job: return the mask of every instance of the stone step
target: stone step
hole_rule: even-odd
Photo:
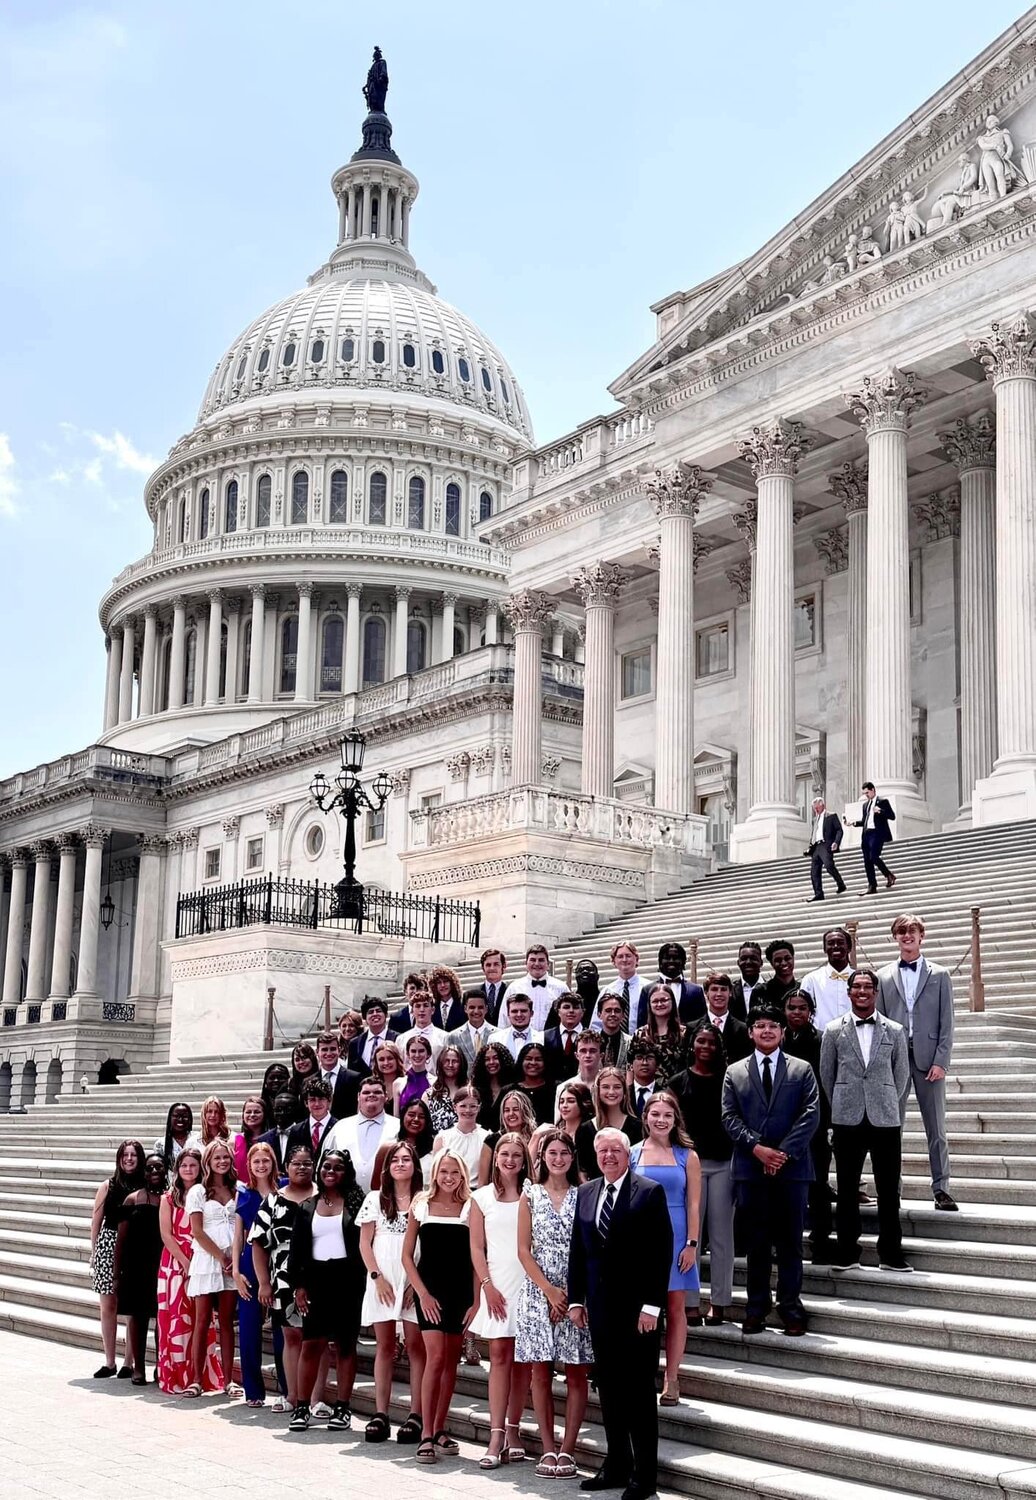
[[[1036,1159],[1025,1156],[997,1156],[993,1154],[966,1154],[954,1149],[951,1155],[951,1163],[954,1179],[1013,1179],[1023,1181],[1036,1179]],[[926,1149],[906,1150],[902,1153],[903,1171],[912,1177],[922,1176],[929,1168],[929,1157]]]
[[[86,1235],[81,1239],[53,1234],[33,1233],[27,1230],[0,1229],[0,1259],[8,1253],[18,1255],[23,1253],[61,1259],[67,1262],[88,1261],[90,1253],[89,1224]]]
[[[1036,1182],[1013,1181],[1004,1179],[989,1181],[969,1177],[967,1185],[967,1195],[972,1203],[998,1205],[1036,1205]],[[903,1197],[909,1200],[923,1199],[931,1194],[929,1174],[925,1171],[916,1175],[904,1172],[902,1183]]]
[[[88,1262],[89,1244],[86,1245],[86,1259],[75,1261],[57,1256],[48,1256],[9,1250],[0,1242],[0,1276],[8,1277],[9,1291],[16,1280],[55,1282],[70,1288],[91,1288],[91,1274]]]
[[[805,1264],[803,1288],[812,1296],[830,1298],[844,1303],[858,1301],[882,1305],[887,1318],[890,1305],[916,1310],[929,1310],[950,1314],[977,1312],[987,1316],[1029,1320],[1036,1328],[1036,1281],[1020,1278],[996,1280],[993,1276],[937,1273],[916,1270],[910,1274],[888,1272],[878,1269],[877,1256],[864,1257],[873,1261],[857,1270],[837,1272],[828,1267]],[[744,1281],[744,1263],[738,1260],[735,1264],[735,1283],[740,1286]]]

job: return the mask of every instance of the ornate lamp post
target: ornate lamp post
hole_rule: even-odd
[[[391,780],[385,772],[379,772],[368,791],[359,779],[363,766],[367,738],[353,729],[341,739],[341,768],[331,784],[320,770],[310,783],[310,794],[318,808],[325,813],[340,810],[345,822],[344,877],[335,887],[337,916],[362,919],[363,886],[355,878],[356,845],[355,826],[357,817],[362,809],[376,812],[382,809],[391,791]]]

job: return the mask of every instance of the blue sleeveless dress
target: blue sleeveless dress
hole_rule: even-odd
[[[689,1150],[677,1145],[672,1146],[676,1166],[641,1165],[642,1145],[635,1145],[631,1154],[631,1169],[661,1185],[665,1193],[673,1230],[674,1252],[668,1287],[669,1291],[697,1292],[700,1286],[697,1260],[688,1272],[681,1272],[678,1267],[678,1259],[688,1237],[686,1205],[686,1169]],[[691,1238],[697,1237],[697,1225],[694,1234]]]

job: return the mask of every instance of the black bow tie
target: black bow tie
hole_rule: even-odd
[[[870,1016],[865,1018],[857,1018],[855,1022],[856,1026],[859,1027],[867,1025],[876,1025],[876,1019],[874,1015]]]
[[[902,969],[908,969],[912,971],[916,971],[918,966],[918,960],[910,961],[901,959],[898,966]]]
[[[531,982],[532,987],[546,987],[548,981],[545,979],[533,980]]]

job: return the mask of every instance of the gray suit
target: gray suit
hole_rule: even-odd
[[[950,1172],[945,1120],[945,1081],[929,1082],[925,1075],[934,1064],[948,1071],[951,1060],[954,1029],[953,995],[950,975],[944,967],[931,964],[922,956],[919,961],[912,1019],[904,998],[899,961],[889,964],[879,972],[880,987],[877,1002],[878,1011],[901,1024],[908,1037],[911,1080],[923,1120],[929,1152],[933,1192],[948,1191]],[[905,1119],[906,1099],[904,1095],[902,1113]]]
[[[463,1026],[447,1033],[447,1044],[460,1047],[468,1062],[469,1075],[475,1059],[476,1053],[472,1033],[467,1021]],[[496,1028],[487,1021],[479,1030],[483,1047]]]

